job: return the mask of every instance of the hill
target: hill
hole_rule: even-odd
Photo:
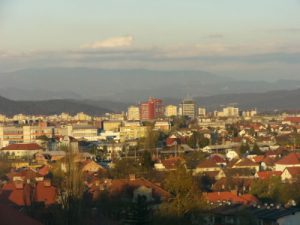
[[[187,96],[207,96],[236,93],[262,93],[267,91],[280,90],[292,90],[300,87],[300,81],[279,80],[275,82],[270,82],[257,80],[253,81],[241,80],[225,77],[204,71],[181,70],[165,71],[138,69],[110,70],[91,68],[39,68],[35,69],[26,69],[12,72],[0,73],[0,96],[15,100],[38,100],[61,99],[89,99],[97,101],[134,102],[143,101],[150,96],[165,98],[172,98],[181,99]]]
[[[72,100],[57,100],[35,101],[16,101],[10,100],[6,98],[0,97],[0,114],[4,114],[9,116],[21,113],[25,114],[44,115],[48,115],[59,114],[63,112],[67,112],[71,114],[75,114],[79,112],[84,112],[91,115],[101,115],[107,112],[111,112],[112,110],[107,109],[97,106],[95,106]]]

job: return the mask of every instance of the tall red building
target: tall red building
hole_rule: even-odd
[[[143,120],[153,120],[163,116],[164,112],[164,108],[161,99],[157,99],[155,98],[149,97],[149,100],[146,102],[140,104],[140,119]]]

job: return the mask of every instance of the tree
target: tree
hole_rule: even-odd
[[[262,152],[256,142],[253,146],[251,153],[254,154],[258,155],[262,155],[265,153]]]
[[[136,161],[134,159],[128,158],[124,158],[117,161],[116,162],[114,167],[111,172],[112,172],[113,177],[118,178],[128,178],[129,174],[138,174],[142,172],[142,168],[140,164]]]
[[[128,208],[126,217],[124,221],[123,222],[124,225],[145,225],[150,224],[151,220],[150,215],[150,210],[148,206],[147,200],[145,196],[141,196],[139,195],[136,200],[135,202],[131,203],[130,207]]]
[[[148,171],[152,169],[154,165],[154,161],[152,160],[152,156],[150,152],[148,151],[144,151],[142,157],[142,161],[141,163],[144,168],[144,169]]]
[[[57,187],[59,202],[59,207],[53,209],[53,216],[54,224],[73,225],[87,224],[86,218],[88,218],[88,212],[85,207],[83,199],[84,187],[84,182],[82,174],[79,163],[76,162],[77,153],[76,153],[70,148],[62,148],[65,152],[65,158],[61,162],[57,162],[54,166],[52,172],[54,185]]]
[[[188,144],[191,148],[195,148],[194,149],[198,147],[201,148],[205,147],[205,146],[209,145],[209,139],[205,138],[203,134],[195,131],[194,130],[192,135],[188,140]]]
[[[176,216],[177,217],[182,217],[187,214],[195,210],[199,210],[203,208],[204,204],[201,200],[202,195],[197,185],[190,172],[188,172],[183,164],[178,164],[177,169],[169,174],[169,175],[166,179],[165,184],[165,188],[171,193],[173,197],[170,202],[162,204],[162,208],[161,209],[163,213]]]
[[[243,144],[245,143],[243,143],[240,147],[240,153],[243,154],[244,154],[250,151],[250,147],[248,143]]]
[[[148,126],[147,128],[146,135],[143,141],[143,143],[139,143],[145,148],[143,149],[151,151],[156,148],[158,143],[159,137],[159,132],[154,130],[153,131],[153,126]]]

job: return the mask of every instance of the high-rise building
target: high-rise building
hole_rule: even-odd
[[[128,106],[127,116],[127,120],[140,120],[140,108],[137,106],[130,106],[129,108]]]
[[[196,114],[196,105],[194,101],[192,100],[183,100],[181,104],[180,104],[182,116],[187,116],[191,118],[195,118]]]
[[[166,117],[177,116],[177,106],[173,105],[169,105],[165,107],[165,115]]]
[[[162,102],[162,101],[163,100],[150,97],[148,101],[140,104],[140,119],[143,120],[153,120],[163,116],[164,112],[164,108]]]

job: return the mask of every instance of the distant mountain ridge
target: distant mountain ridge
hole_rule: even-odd
[[[256,108],[261,111],[278,110],[291,110],[300,109],[300,89],[296,89],[294,90],[285,90],[271,91],[263,93],[247,93],[235,94],[219,95],[204,97],[198,97],[194,99],[200,106],[204,106],[211,110],[217,109],[223,107],[227,105],[234,105],[242,109],[247,109]]]
[[[237,93],[260,93],[277,90],[290,90],[300,88],[300,80],[291,81],[289,80],[279,80],[275,82],[239,80],[218,75],[203,71],[176,70],[172,71],[160,71],[141,69],[124,69],[124,70],[85,68],[39,68],[35,69],[28,69],[12,72],[0,73],[0,96],[15,100],[38,100],[61,99],[90,99],[95,101],[100,100],[119,102],[137,102],[145,100],[150,96],[165,98],[170,98],[181,99],[187,96],[195,97]]]
[[[91,115],[101,115],[107,112],[111,112],[113,110],[103,108],[98,106],[94,106],[80,102],[72,100],[56,100],[34,101],[16,101],[10,100],[6,98],[0,97],[0,113],[5,115],[10,116],[21,113],[31,115],[50,115],[59,114],[63,112],[67,112],[71,114],[75,114],[79,112],[84,112]]]
[[[73,100],[69,99],[59,100],[31,101],[18,101],[10,100],[6,98],[0,97],[0,113],[7,115],[12,115],[20,113],[29,114],[38,114],[47,115],[58,114],[62,112],[67,112],[73,114],[80,112],[84,112],[93,115],[101,115],[107,112],[115,112],[126,111],[128,106],[135,103],[125,102],[118,102],[102,100]],[[296,89],[294,90],[285,90],[273,91],[262,93],[253,93],[231,94],[218,95],[202,97],[195,97],[194,99],[198,106],[205,107],[210,111],[219,109],[226,106],[231,105],[237,106],[242,110],[256,108],[260,111],[287,110],[300,110],[300,89]],[[164,98],[164,104],[179,104],[181,100],[174,98]]]

